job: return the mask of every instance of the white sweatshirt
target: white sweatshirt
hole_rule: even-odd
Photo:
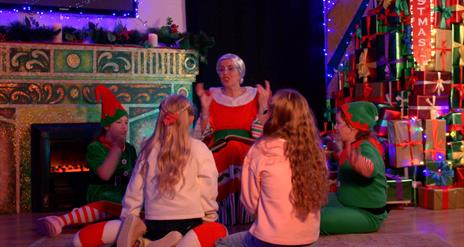
[[[148,162],[149,165],[147,179],[144,182],[144,174],[140,171],[142,162],[138,161],[132,175],[122,202],[123,208],[121,214],[121,219],[125,219],[128,214],[139,215],[143,204],[144,208],[145,219],[152,220],[173,220],[182,219],[201,218],[205,221],[215,221],[217,218],[218,205],[216,201],[218,190],[217,180],[218,174],[212,153],[202,141],[191,138],[191,155],[183,173],[185,178],[182,185],[182,179],[175,187],[176,192],[174,198],[168,198],[160,193],[155,178],[155,174],[156,158],[158,154],[158,150],[153,150],[149,157]]]

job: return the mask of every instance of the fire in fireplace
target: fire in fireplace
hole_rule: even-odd
[[[31,162],[32,206],[32,212],[45,212],[66,210],[83,205],[86,201],[86,192],[88,183],[87,179],[89,170],[86,165],[85,158],[86,148],[89,143],[94,140],[101,131],[101,127],[99,123],[76,123],[68,124],[61,123],[57,124],[31,124]]]

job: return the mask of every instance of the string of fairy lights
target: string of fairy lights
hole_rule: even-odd
[[[135,8],[133,13],[128,12],[114,11],[111,13],[106,15],[95,13],[89,13],[85,11],[71,12],[67,13],[67,12],[60,11],[50,8],[45,7],[41,8],[34,6],[25,5],[21,7],[14,7],[6,9],[0,9],[0,14],[3,16],[10,14],[11,15],[17,15],[23,13],[32,17],[40,20],[44,20],[56,22],[69,21],[76,25],[82,24],[83,25],[87,24],[90,21],[98,22],[99,23],[106,20],[110,23],[114,23],[114,17],[125,18],[134,18],[137,20],[145,27],[147,26],[147,21],[143,20],[140,15],[139,10],[139,6],[143,5],[143,0],[133,0]],[[4,21],[11,20],[11,18],[5,18]]]

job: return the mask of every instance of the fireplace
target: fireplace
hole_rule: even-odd
[[[86,146],[94,140],[101,131],[101,127],[99,123],[83,123],[67,124],[64,123],[60,124],[31,124],[31,158],[32,212],[45,212],[66,210],[81,206],[86,203],[86,192],[88,183],[87,179],[89,171],[85,161]]]

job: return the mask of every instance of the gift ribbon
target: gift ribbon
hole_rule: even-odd
[[[430,101],[430,98],[428,98],[426,99],[426,103],[429,104],[430,108],[430,118],[432,119],[436,119],[438,116],[437,110],[437,106],[435,106],[436,102],[436,96],[432,96],[432,101]]]
[[[414,86],[414,85],[418,79],[419,78],[415,75],[415,71],[414,68],[411,68],[411,74],[407,80],[405,85],[406,89],[408,89]]]
[[[376,68],[376,62],[368,63],[367,62],[368,49],[366,48],[364,48],[359,57],[359,62],[357,65],[358,74],[358,78],[363,78],[363,82],[367,82],[368,80],[368,76],[370,75],[369,68]]]
[[[363,98],[365,98],[365,99],[371,96],[372,92],[373,92],[373,88],[371,87],[367,81],[363,83]]]
[[[409,0],[396,0],[395,3],[395,7],[400,13],[400,15],[409,16]]]
[[[404,148],[409,147],[410,160],[411,166],[414,166],[414,154],[412,148],[415,145],[422,145],[422,141],[412,141],[411,129],[411,125],[410,121],[412,120],[408,120],[406,121],[407,123],[408,139],[407,140],[403,140],[399,143],[396,143],[395,146],[396,147]]]
[[[409,100],[408,95],[410,94],[406,91],[404,91],[400,92],[400,95],[396,96],[396,98],[395,99],[401,110],[401,118],[402,118],[406,115],[404,111],[405,111],[406,107],[408,107]],[[406,94],[406,98],[405,96],[404,94]]]
[[[444,84],[443,86],[444,81],[441,78],[441,72],[436,73],[438,74],[438,79],[434,82],[436,82],[436,85],[433,91],[434,92],[438,92],[436,93],[440,96],[442,94],[440,93],[444,91]]]
[[[366,21],[367,35],[363,36],[361,42],[364,43],[367,39],[367,48],[371,48],[371,40],[375,39],[377,37],[377,33],[375,33],[371,34],[371,29],[370,31],[371,23],[371,16],[367,15],[369,16],[366,16]]]
[[[446,0],[442,0],[441,3],[441,5],[435,6],[433,10],[435,12],[434,17],[435,20],[438,20],[438,14],[441,14],[440,23],[440,28],[444,29],[445,27],[446,29],[446,20],[450,18],[452,15],[452,11],[450,7],[446,6]]]
[[[459,94],[459,108],[462,108],[462,102],[464,98],[463,99],[464,93],[464,84],[453,84],[452,87],[457,90],[458,90]]]
[[[378,15],[378,21],[380,21],[382,22],[384,26],[388,27],[390,25],[389,21],[389,17],[398,17],[397,13],[391,9],[389,8],[385,8],[385,9],[379,12]]]
[[[429,208],[428,201],[428,192],[430,191],[433,193],[434,190],[442,190],[442,209],[448,209],[449,207],[449,191],[450,189],[454,189],[454,187],[450,186],[438,186],[428,185],[424,188],[425,190],[423,194],[424,194],[424,206],[427,208]],[[434,207],[429,207],[432,208]]]
[[[455,4],[450,7],[452,12],[452,15],[450,20],[448,20],[452,23],[456,23],[460,22],[461,19],[461,22],[463,18],[462,17],[464,13],[462,11],[464,10],[464,6],[463,6],[460,4]],[[460,12],[462,13],[457,13]]]
[[[436,47],[433,49],[438,51],[437,54],[440,54],[441,58],[441,70],[444,71],[446,70],[446,54],[447,52],[451,52],[451,48],[447,48],[447,42],[448,42],[445,35],[445,31],[448,31],[442,29],[441,32],[441,36],[438,36],[437,34],[437,44],[438,42],[438,37],[440,37],[441,43],[441,47]]]
[[[392,98],[391,97],[393,94],[392,89],[392,85],[393,81],[389,81],[388,84],[388,91],[390,91],[386,94],[385,95],[386,102],[388,105],[393,106]],[[397,81],[396,85],[397,83],[396,87],[396,91],[399,91],[399,84]]]
[[[438,132],[439,132],[439,121],[437,120],[433,120],[431,121],[432,125],[432,137],[431,135],[432,141],[432,148],[427,148],[424,153],[430,153],[432,157],[433,160],[438,160],[437,156],[440,154],[444,156],[446,152],[445,146],[446,144],[444,140],[443,141],[444,136],[440,136]]]

